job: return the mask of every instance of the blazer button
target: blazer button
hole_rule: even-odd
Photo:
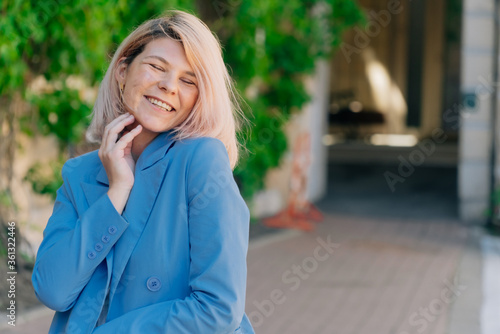
[[[112,235],[116,233],[117,231],[117,230],[116,226],[112,225],[114,226],[110,226],[108,229],[108,232]]]
[[[159,290],[161,287],[161,282],[159,278],[154,276],[151,276],[147,281],[147,287],[150,291],[154,292]]]
[[[92,251],[88,253],[88,258],[90,259],[94,259],[96,257],[96,253]]]
[[[97,245],[96,243],[94,249],[99,252],[103,249],[103,245],[101,243],[97,243]]]
[[[103,241],[101,242],[107,243],[111,240],[110,239],[109,235],[103,235],[101,239]]]

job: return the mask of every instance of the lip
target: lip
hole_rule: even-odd
[[[164,112],[166,111],[162,109],[152,103],[148,100],[149,98],[158,100],[159,101],[166,104],[166,105],[170,106],[172,110],[166,112],[176,112],[177,110],[169,103],[161,99],[154,96],[144,96],[147,101],[154,107],[157,109],[162,111]]]

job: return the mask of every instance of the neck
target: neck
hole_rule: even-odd
[[[133,159],[137,162],[137,161],[139,157],[142,153],[145,148],[149,145],[158,134],[159,133],[152,132],[147,130],[143,127],[141,131],[133,140],[131,151]],[[131,129],[135,128],[138,124],[139,123],[135,122],[130,126]]]

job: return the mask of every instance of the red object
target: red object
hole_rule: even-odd
[[[292,173],[290,181],[290,194],[287,207],[276,215],[268,218],[263,219],[264,225],[276,228],[292,228],[306,231],[310,231],[314,229],[313,222],[319,222],[323,221],[324,217],[317,207],[315,206],[306,199],[307,189],[307,171],[310,164],[310,134],[306,132],[298,136],[294,143],[292,166]]]

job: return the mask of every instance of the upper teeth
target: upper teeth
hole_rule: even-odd
[[[172,109],[172,107],[162,102],[152,98],[148,98],[149,101],[154,104],[162,108],[168,110],[166,111],[171,111]]]

